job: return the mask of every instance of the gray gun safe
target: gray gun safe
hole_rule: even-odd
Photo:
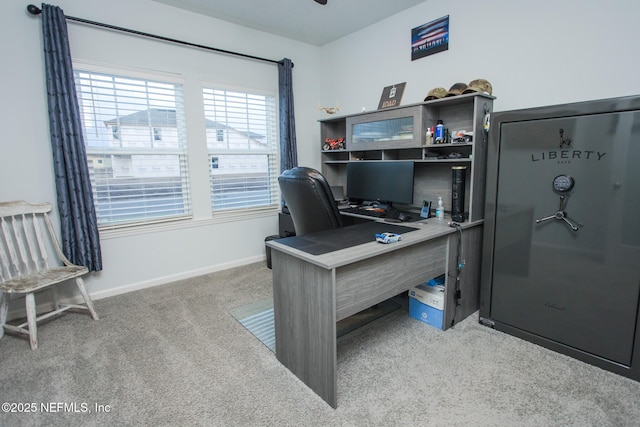
[[[636,380],[640,381],[640,319],[638,315],[640,288],[640,96],[635,96],[494,113],[491,123],[487,163],[487,185],[481,282],[480,323]]]

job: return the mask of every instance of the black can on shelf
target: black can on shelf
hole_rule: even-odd
[[[452,220],[456,222],[464,222],[465,218],[464,211],[465,191],[466,173],[467,166],[453,166],[452,171]]]

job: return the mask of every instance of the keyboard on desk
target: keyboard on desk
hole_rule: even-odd
[[[341,212],[351,213],[366,216],[383,219],[392,222],[399,222],[416,221],[415,217],[408,212],[400,211],[394,208],[388,209],[384,209],[373,206],[363,206],[357,207],[350,207],[341,209]]]
[[[383,209],[367,206],[361,207],[351,207],[340,209],[341,212],[344,212],[373,217],[380,218],[385,218],[387,215],[387,211]]]

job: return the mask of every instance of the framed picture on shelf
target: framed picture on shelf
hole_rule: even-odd
[[[411,61],[437,53],[448,50],[449,38],[449,15],[443,17],[417,27],[412,29],[411,40]]]
[[[399,106],[401,101],[402,97],[406,84],[405,82],[385,87],[383,90],[378,107],[378,109],[381,109]]]

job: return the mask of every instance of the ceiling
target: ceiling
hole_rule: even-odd
[[[326,5],[321,5],[312,0],[153,0],[161,3],[223,20],[317,46],[321,46],[352,33],[425,1],[426,0],[328,0]]]

